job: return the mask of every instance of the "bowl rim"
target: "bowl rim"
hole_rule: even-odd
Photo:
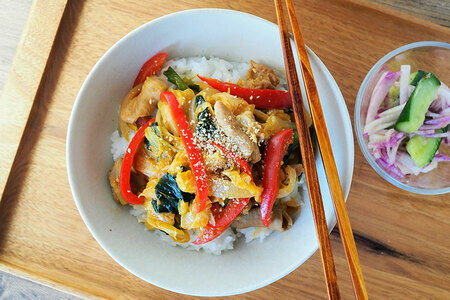
[[[390,183],[406,191],[418,194],[427,195],[435,195],[449,193],[450,191],[450,186],[448,187],[436,189],[429,189],[414,187],[401,182],[395,179],[389,175],[380,167],[371,154],[364,140],[361,123],[361,113],[363,96],[370,80],[380,68],[384,64],[390,59],[408,50],[424,47],[433,47],[450,49],[450,43],[435,41],[423,41],[419,42],[416,42],[405,45],[393,50],[382,57],[370,70],[365,77],[359,89],[355,103],[354,118],[355,134],[360,148],[364,156],[371,166],[379,175]]]
[[[78,93],[73,106],[69,121],[66,139],[66,158],[68,177],[71,189],[78,211],[93,237],[101,247],[116,263],[135,276],[151,284],[163,289],[178,293],[195,296],[226,296],[244,293],[256,290],[268,285],[284,277],[296,269],[306,261],[320,248],[317,242],[313,250],[292,266],[259,283],[242,289],[236,289],[231,292],[219,293],[197,293],[187,292],[182,289],[175,289],[162,284],[161,282],[149,281],[143,278],[140,273],[135,270],[131,269],[106,247],[102,244],[102,239],[93,228],[92,224],[81,207],[77,199],[81,197],[77,190],[78,185],[75,181],[73,174],[76,167],[71,158],[73,149],[71,136],[75,130],[74,116],[77,112],[81,97],[89,81],[91,80],[95,70],[100,66],[108,55],[119,45],[125,42],[128,37],[135,34],[151,24],[164,21],[176,15],[187,14],[199,11],[204,11],[217,12],[241,15],[254,20],[268,24],[271,26],[277,26],[275,23],[249,13],[230,9],[210,8],[199,8],[175,12],[165,15],[159,17],[140,25],[122,37],[109,48],[98,60],[89,72],[84,81]],[[347,201],[351,186],[354,168],[354,138],[352,132],[352,126],[349,112],[341,91],[335,80],[328,69],[319,57],[307,46],[308,53],[312,58],[317,59],[318,63],[325,75],[329,80],[330,88],[336,96],[337,101],[341,102],[345,109],[342,121],[346,129],[346,135],[350,142],[347,155],[349,161],[344,169],[349,175],[348,177],[349,185],[343,190],[346,202]],[[328,230],[330,234],[337,222],[334,210],[329,221]]]

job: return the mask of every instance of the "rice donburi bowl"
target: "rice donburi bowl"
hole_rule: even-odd
[[[303,172],[296,130],[288,91],[275,89],[283,87],[276,72],[268,66],[253,61],[249,63],[233,63],[217,58],[196,57],[171,60],[165,63],[168,53],[157,53],[143,65],[132,87],[120,104],[119,119],[120,134],[114,131],[112,138],[115,163],[109,172],[109,179],[114,199],[122,205],[131,204],[132,212],[148,230],[159,230],[169,236],[175,242],[191,249],[198,249],[209,243],[205,251],[220,254],[221,249],[230,249],[236,233],[247,235],[247,242],[258,237],[262,239],[274,230],[283,232],[292,226],[292,216],[300,207],[297,186]],[[218,79],[235,81],[230,83]],[[128,144],[127,148],[118,146]]]
[[[278,72],[283,73],[283,61],[278,29],[273,23],[251,15],[230,10],[202,9],[179,12],[151,21],[127,35],[108,50],[93,68],[82,86],[75,102],[69,124],[67,140],[67,164],[70,186],[79,212],[86,226],[102,248],[119,264],[138,277],[156,286],[180,293],[205,296],[220,296],[241,293],[259,288],[281,278],[302,264],[317,250],[318,246],[308,195],[304,193],[300,209],[292,215],[293,224],[289,230],[281,233],[275,232],[266,237],[262,243],[256,240],[246,243],[244,238],[235,239],[232,251],[223,251],[221,256],[207,254],[203,251],[188,251],[180,247],[173,247],[160,239],[172,241],[171,237],[157,230],[150,232],[142,229],[146,227],[130,214],[130,206],[117,204],[113,199],[107,174],[114,162],[111,152],[111,136],[119,127],[119,105],[132,86],[138,72],[147,59],[155,53],[170,52],[169,60],[176,57],[220,57],[231,62],[244,62],[239,72],[236,77],[222,78],[206,72],[195,72],[203,76],[221,79],[225,82],[237,82],[240,76],[245,80],[250,60],[269,66]],[[319,92],[344,195],[348,195],[353,169],[353,138],[350,121],[344,100],[333,78],[321,61],[312,51],[308,51]],[[331,231],[336,221],[333,205],[327,185],[322,163],[319,156],[316,160],[328,226]],[[229,244],[236,236],[222,236],[224,244]],[[126,151],[128,141],[120,146],[120,142],[112,145]],[[181,77],[185,77],[182,71],[174,67]],[[135,216],[143,211],[133,210]],[[118,131],[117,140],[122,140]],[[191,32],[188,38],[184,32]],[[178,30],[183,23],[183,31]],[[211,243],[205,243],[204,249]]]

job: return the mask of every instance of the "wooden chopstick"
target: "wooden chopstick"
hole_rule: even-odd
[[[291,0],[285,0],[287,7],[290,21],[300,61],[300,65],[302,73],[309,104],[311,110],[313,122],[315,128],[322,157],[336,212],[340,233],[352,279],[355,295],[357,299],[368,299],[368,298],[352,230],[349,219],[339,178],[323,113],[317,89],[308,57],[305,44],[298,23],[293,5]]]
[[[280,0],[274,0],[280,32],[284,55],[284,59],[287,73],[287,79],[292,100],[296,126],[298,131],[301,152],[306,180],[319,243],[321,256],[327,287],[328,297],[331,299],[340,299],[339,291],[331,247],[323,204],[321,195],[319,182],[315,163],[315,159],[305,112],[302,101],[300,87],[293,56],[286,24],[283,14],[283,9]]]

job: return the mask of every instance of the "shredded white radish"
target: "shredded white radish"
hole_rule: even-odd
[[[384,129],[393,125],[394,125],[400,114],[405,104],[403,104],[390,109],[385,111],[384,112],[379,114],[379,118],[366,125],[364,129],[364,133],[371,134],[372,134],[382,129]]]
[[[401,74],[399,83],[400,83],[399,99],[399,103],[402,104],[406,103],[408,95],[407,96],[409,89],[409,80],[411,68],[410,65],[402,65],[401,68]]]
[[[396,115],[398,117],[403,109],[405,105],[406,104],[402,104],[389,109],[379,114],[379,117],[382,118],[386,116],[392,115]]]

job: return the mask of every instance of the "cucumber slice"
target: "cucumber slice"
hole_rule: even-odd
[[[440,80],[432,73],[429,73],[422,77],[419,81],[413,92],[402,111],[394,127],[398,131],[408,133],[412,133],[418,130],[425,120],[425,115],[430,105],[435,98],[438,90],[441,84]]]
[[[423,137],[424,136],[415,135],[407,142],[406,149],[416,165],[416,166],[421,168],[425,166],[431,162],[435,155],[440,145],[442,138]],[[434,131],[437,133],[443,133],[447,131],[448,125],[447,127]]]
[[[416,86],[419,81],[422,77],[426,75],[426,72],[421,70],[418,70],[410,75],[410,84],[414,86]]]

